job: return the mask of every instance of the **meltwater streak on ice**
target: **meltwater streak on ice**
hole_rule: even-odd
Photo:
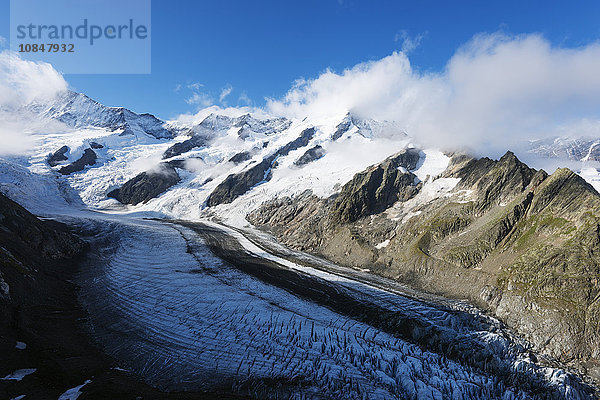
[[[505,388],[494,375],[485,375],[374,328],[297,297],[281,289],[263,283],[229,267],[213,255],[193,231],[153,221],[143,221],[125,218],[119,221],[107,219],[86,220],[90,230],[101,230],[93,239],[101,248],[91,257],[81,276],[82,295],[89,312],[94,334],[107,352],[120,360],[122,366],[140,374],[152,384],[171,390],[195,390],[209,387],[235,390],[267,397],[281,396],[295,398],[367,398],[371,399],[403,398],[531,398],[517,388]],[[579,398],[574,390],[569,398]]]

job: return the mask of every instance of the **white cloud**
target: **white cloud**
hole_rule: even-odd
[[[185,102],[191,105],[195,105],[201,107],[208,107],[212,105],[213,101],[212,97],[205,93],[198,92],[194,92],[190,97],[186,98]]]
[[[193,90],[197,90],[195,91],[201,90],[199,89],[205,86],[201,83],[197,82],[194,83],[191,83],[187,84],[187,88]]]
[[[31,134],[40,131],[51,131],[56,128],[47,121],[42,121],[30,114],[22,107],[33,102],[41,103],[52,100],[60,93],[66,91],[68,86],[62,76],[49,64],[41,62],[23,61],[17,54],[4,50],[0,55],[0,155],[13,154],[19,154],[31,147],[33,139]]]
[[[227,99],[225,98],[230,95],[233,89],[231,85],[227,84],[222,90],[219,97],[219,102],[222,104],[227,104],[223,102]]]
[[[540,35],[508,36],[501,34],[477,35],[455,53],[441,73],[423,73],[413,69],[406,54],[401,51],[379,60],[359,64],[340,73],[328,70],[315,79],[297,81],[283,99],[267,99],[267,109],[274,114],[296,117],[328,115],[350,111],[362,116],[396,121],[409,133],[421,141],[445,146],[462,147],[467,146],[481,153],[495,155],[527,139],[562,134],[577,134],[584,121],[588,121],[586,131],[597,131],[596,125],[600,119],[600,75],[597,71],[600,60],[600,44],[596,43],[573,49],[553,46]]]
[[[244,92],[246,91],[242,92],[238,98],[238,104],[245,106],[249,106],[252,105],[252,101],[246,92]]]
[[[394,40],[396,42],[402,42],[401,49],[406,55],[413,51],[417,48],[428,33],[428,31],[423,32],[413,37],[409,35],[407,30],[401,30],[395,35]]]
[[[23,60],[15,53],[8,51],[4,51],[0,53],[0,106],[5,107],[9,107],[21,106],[35,101],[39,102],[51,100],[59,93],[67,90],[68,86],[62,75],[55,70],[51,65],[43,62],[36,62]]]

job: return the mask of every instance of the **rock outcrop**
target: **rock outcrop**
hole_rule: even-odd
[[[210,207],[226,203],[230,203],[260,183],[271,179],[272,168],[276,167],[276,161],[278,157],[285,156],[291,152],[307,145],[314,136],[315,132],[315,128],[308,128],[303,131],[298,138],[288,143],[271,155],[266,157],[259,163],[248,169],[236,174],[231,174],[212,191],[205,204]]]
[[[48,164],[52,167],[54,167],[58,165],[63,161],[69,160],[66,154],[69,150],[69,146],[62,146],[61,148],[55,151],[55,152],[48,156],[47,161]]]
[[[413,197],[418,191],[417,184],[418,180],[414,174],[408,171],[415,168],[420,157],[418,150],[410,149],[386,160],[382,163],[372,167],[366,171],[355,175],[353,179],[343,187],[332,208],[332,213],[335,219],[340,222],[353,222],[363,217],[374,214],[381,213],[397,201],[405,201]],[[402,172],[399,168],[403,168]]]
[[[259,163],[248,169],[240,173],[227,176],[224,181],[217,186],[210,195],[207,200],[207,205],[210,207],[221,204],[230,203],[238,197],[242,195],[256,185],[269,180],[271,176],[271,170],[276,158],[273,156],[268,156]]]
[[[233,156],[229,159],[229,162],[233,162],[235,164],[239,164],[252,158],[252,154],[251,153],[247,151],[243,151],[243,152],[238,153]]]
[[[317,160],[323,157],[326,153],[322,146],[318,145],[308,150],[299,158],[293,164],[297,166],[302,166]]]
[[[180,142],[176,143],[167,149],[163,155],[163,159],[166,159],[178,156],[192,150],[196,148],[201,148],[207,146],[210,142],[208,138],[204,136],[200,135],[194,135],[187,140]]]
[[[60,168],[58,172],[64,175],[67,175],[84,170],[86,166],[91,166],[95,164],[97,160],[97,155],[92,149],[88,148],[84,152],[80,158],[74,162],[64,167]]]
[[[158,170],[153,170],[141,173],[125,183],[121,188],[115,189],[106,195],[115,199],[124,204],[136,205],[140,203],[144,203],[160,195],[179,182],[180,178],[174,166],[168,163],[162,163]]]

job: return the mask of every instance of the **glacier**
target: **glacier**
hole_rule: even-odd
[[[306,399],[335,398],[346,399],[439,398],[468,399],[591,398],[589,388],[576,376],[556,365],[542,365],[520,340],[497,321],[465,303],[424,295],[360,270],[348,269],[284,247],[250,226],[244,217],[266,200],[310,191],[323,198],[333,195],[358,172],[416,144],[396,124],[365,119],[348,113],[324,118],[287,119],[254,112],[226,113],[214,108],[189,118],[166,122],[147,114],[137,114],[122,108],[106,107],[81,94],[69,92],[51,104],[30,105],[24,112],[52,122],[53,129],[30,132],[34,145],[26,155],[0,158],[0,190],[39,216],[60,220],[79,227],[93,245],[80,273],[81,299],[90,314],[89,328],[96,341],[125,368],[164,390],[222,389],[259,397]],[[418,196],[403,205],[388,209],[389,217],[406,220],[422,204],[449,193],[458,183],[453,179],[434,179],[448,167],[449,157],[437,149],[424,148],[414,174],[424,186]],[[106,195],[140,173],[159,170],[163,162],[173,162],[181,181],[157,197],[135,206],[122,204]],[[229,203],[206,207],[209,196],[228,176],[246,171],[298,139],[306,129],[315,129],[308,143],[274,158],[263,180]],[[56,172],[93,148],[97,162],[65,177]],[[48,155],[67,145],[66,159],[53,166],[48,165]],[[307,151],[318,146],[323,154],[299,166],[297,162]],[[383,320],[380,315],[397,315],[407,326]],[[596,182],[595,173],[587,168],[580,173]],[[357,306],[354,310],[340,306],[343,300]],[[273,277],[290,276],[285,285]],[[249,268],[254,264],[264,266],[260,273]],[[234,253],[240,260],[226,259]]]

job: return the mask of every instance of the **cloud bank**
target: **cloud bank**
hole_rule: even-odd
[[[25,105],[34,102],[42,102],[51,100],[59,93],[67,90],[68,86],[62,75],[58,72],[48,63],[28,61],[22,59],[15,53],[8,51],[0,52],[0,106],[5,107],[16,107]]]
[[[31,147],[31,133],[47,127],[43,122],[36,119],[20,107],[34,102],[41,103],[50,101],[61,92],[67,90],[68,86],[62,75],[55,70],[50,64],[22,60],[17,54],[3,50],[0,54],[0,155],[20,154]]]
[[[349,111],[359,116],[395,122],[418,142],[448,148],[468,148],[479,155],[498,156],[509,148],[516,149],[528,140],[555,136],[600,137],[600,76],[597,72],[600,62],[600,42],[574,48],[555,46],[538,34],[514,36],[496,33],[478,35],[458,49],[440,72],[423,72],[412,66],[406,52],[397,52],[378,60],[362,63],[338,73],[328,69],[315,79],[299,79],[281,99],[267,99],[265,107],[227,107],[226,101],[231,95],[233,88],[226,85],[218,96],[222,107],[203,109],[196,115],[181,115],[179,122],[195,120],[209,112],[222,111],[231,114],[250,112],[300,118],[342,115]],[[63,77],[50,64],[22,60],[14,53],[3,51],[0,55],[0,113],[15,109],[32,102],[45,102],[69,87]],[[22,133],[32,129],[10,115],[0,115],[0,154],[20,146]],[[203,92],[199,83],[185,85],[192,93],[187,102],[202,107],[215,103],[214,97]],[[252,104],[243,91],[237,104]],[[401,33],[397,40],[410,39],[406,33]],[[418,43],[418,36],[411,43]]]
[[[320,116],[349,111],[364,117],[396,121],[412,136],[424,143],[458,148],[467,147],[480,154],[496,155],[529,139],[559,135],[576,136],[600,136],[600,75],[597,71],[600,65],[600,43],[594,43],[578,48],[554,47],[540,35],[509,36],[497,33],[476,36],[456,52],[441,72],[423,73],[412,67],[406,53],[398,52],[380,60],[365,62],[339,73],[328,70],[315,79],[297,81],[283,99],[267,99],[267,110],[278,115],[302,118],[307,115]]]

